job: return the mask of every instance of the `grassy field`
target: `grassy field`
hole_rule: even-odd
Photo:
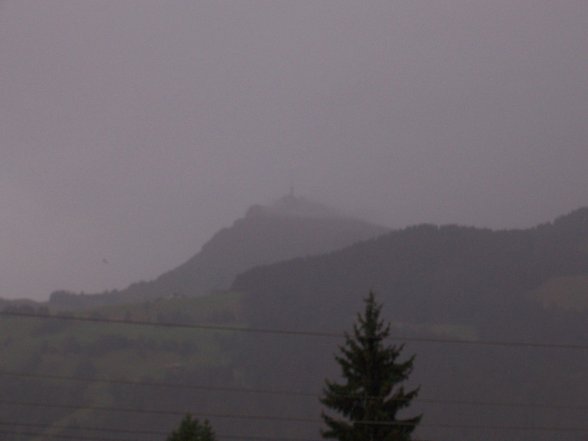
[[[544,283],[543,285],[533,292],[533,296],[546,308],[557,308],[565,310],[580,311],[584,311],[588,310],[588,276],[582,275],[576,276],[566,276],[553,278]]]
[[[62,320],[51,318],[0,317],[0,346],[2,350],[0,368],[7,370],[31,369],[71,375],[81,363],[92,363],[96,371],[109,376],[158,377],[170,370],[192,365],[222,365],[228,362],[222,343],[234,333],[227,331],[218,331],[118,323],[103,323]],[[76,313],[74,316],[134,322],[228,325],[239,327],[246,326],[241,317],[240,296],[233,293],[221,293],[199,298],[172,298],[137,304],[104,307]]]

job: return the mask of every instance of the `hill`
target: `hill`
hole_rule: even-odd
[[[467,227],[422,225],[388,233],[325,254],[302,257],[250,269],[236,276],[229,291],[196,297],[171,296],[132,304],[103,306],[58,317],[50,310],[35,311],[31,305],[12,306],[26,315],[0,315],[0,389],[3,394],[0,407],[5,429],[24,432],[19,440],[51,439],[48,434],[96,438],[91,428],[111,428],[121,435],[133,430],[144,430],[144,440],[162,439],[186,411],[210,418],[224,440],[240,437],[318,439],[319,397],[324,378],[338,376],[333,354],[342,340],[338,333],[349,329],[366,293],[373,288],[384,305],[383,315],[392,322],[393,341],[406,344],[403,354],[417,354],[410,386],[422,385],[413,413],[422,411],[425,416],[416,438],[443,441],[514,439],[523,441],[576,440],[585,432],[585,397],[588,393],[588,348],[586,344],[588,259],[588,208],[528,230],[496,231]],[[269,216],[255,207],[248,217]],[[313,209],[313,220],[323,220],[322,214]],[[70,316],[90,319],[82,322],[66,318]],[[44,435],[35,439],[32,428]],[[312,331],[329,331],[326,336]]]
[[[408,352],[417,354],[414,382],[422,385],[423,396],[464,404],[447,405],[421,404],[425,414],[424,427],[418,432],[432,439],[440,433],[426,427],[426,423],[456,425],[533,426],[538,421],[555,421],[560,426],[580,426],[579,410],[588,391],[588,381],[583,373],[588,366],[588,352],[586,348],[588,291],[588,211],[584,208],[540,226],[525,230],[495,231],[468,227],[423,225],[392,232],[325,255],[296,259],[250,270],[235,278],[232,289],[242,294],[247,320],[254,327],[303,330],[334,331],[347,329],[367,292],[373,288],[385,306],[384,313],[394,324],[394,334],[398,341],[408,340]],[[301,388],[319,388],[321,380],[313,372],[329,373],[333,363],[323,344],[308,340],[299,343],[251,342],[249,371],[272,372],[264,378],[264,387],[294,384]],[[505,432],[445,428],[440,439],[494,439],[505,436]],[[516,439],[552,439],[554,433],[520,429]],[[575,439],[576,433],[567,438],[557,432],[558,439]],[[557,347],[562,342],[577,349]],[[510,340],[529,344],[509,345]],[[540,407],[520,403],[544,403]],[[479,402],[504,404],[474,405]]]
[[[228,288],[237,274],[253,267],[296,257],[328,252],[383,233],[388,229],[342,215],[334,210],[303,198],[288,195],[268,206],[252,206],[245,216],[235,221],[231,227],[222,229],[211,238],[198,253],[183,264],[151,281],[135,283],[123,290],[97,294],[84,295],[61,291],[51,293],[49,304],[52,309],[76,309],[116,303],[128,303],[164,297],[198,296]]]
[[[255,314],[267,324],[268,317],[276,317],[276,325],[299,326],[298,314],[305,322],[330,327],[348,322],[351,313],[359,308],[358,296],[370,289],[379,292],[384,302],[390,305],[388,312],[390,318],[415,323],[456,323],[475,326],[485,333],[496,335],[516,332],[503,326],[507,322],[514,327],[519,320],[518,315],[528,312],[528,308],[550,305],[553,310],[570,303],[571,299],[563,293],[557,293],[558,286],[575,289],[576,309],[583,309],[582,296],[582,282],[588,271],[588,209],[582,209],[532,229],[495,231],[470,227],[422,225],[391,232],[328,254],[300,258],[252,269],[237,276],[230,289],[248,294],[245,301],[254,306]],[[285,317],[278,314],[280,305],[287,304],[289,313]],[[541,330],[515,330],[529,336]],[[494,326],[499,318],[501,326]]]

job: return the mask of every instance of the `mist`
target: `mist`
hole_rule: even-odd
[[[0,297],[46,298],[56,288],[90,292],[123,287],[132,282],[152,278],[190,258],[218,229],[229,225],[252,204],[271,202],[294,188],[296,193],[390,228],[425,222],[512,228],[533,226],[586,204],[588,150],[587,3],[583,1],[376,1],[271,1],[207,2],[139,0],[88,1],[58,0],[47,2],[15,0],[0,2],[0,216]]]

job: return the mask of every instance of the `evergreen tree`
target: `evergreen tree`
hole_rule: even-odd
[[[182,420],[179,427],[168,436],[167,441],[216,441],[216,436],[208,420],[204,420],[203,424],[195,418],[193,418],[189,415],[186,415]]]
[[[322,417],[328,428],[322,432],[323,437],[345,441],[407,441],[411,439],[411,435],[422,416],[402,419],[398,418],[398,412],[408,406],[418,393],[418,388],[406,392],[402,384],[409,376],[413,368],[414,356],[405,361],[397,360],[404,346],[387,345],[384,340],[389,334],[390,325],[382,322],[380,318],[381,306],[376,302],[374,294],[371,292],[365,300],[365,312],[358,315],[357,321],[354,325],[352,336],[345,334],[345,343],[340,348],[340,355],[336,356],[336,360],[341,367],[343,384],[327,380],[323,392],[321,403],[331,410],[340,414],[344,418],[335,418],[323,412]]]

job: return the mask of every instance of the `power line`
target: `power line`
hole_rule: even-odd
[[[27,423],[21,422],[12,422],[0,421],[0,426],[10,426],[30,428],[45,429],[70,430],[87,431],[104,432],[122,434],[134,434],[157,435],[168,435],[169,432],[139,429],[139,430],[122,429],[82,426],[71,426],[56,424]]]
[[[82,409],[109,412],[131,413],[161,415],[174,416],[182,416],[186,415],[186,411],[154,409],[145,409],[91,405],[78,405],[51,403],[45,403],[22,401],[12,401],[0,399],[0,405],[52,408],[65,409]],[[259,420],[308,423],[315,423],[320,420],[302,417],[289,417],[275,416],[253,415],[222,413],[212,413],[188,412],[192,414],[196,416],[211,418],[228,419]]]
[[[29,428],[52,429],[82,430],[108,432],[115,434],[121,433],[126,434],[141,434],[162,435],[167,436],[171,432],[136,430],[128,430],[86,427],[73,427],[27,423],[10,423],[0,422],[0,426],[12,426]],[[319,439],[303,438],[293,438],[258,436],[250,436],[226,434],[217,434],[217,438],[240,440],[273,441],[323,441]],[[87,441],[131,441],[115,438],[98,438],[74,437],[59,435],[52,435],[52,438],[73,439],[77,439]],[[32,432],[10,431],[0,428],[0,433],[15,434],[24,434],[34,436],[40,436],[47,434],[43,432]],[[414,441],[429,441],[424,439],[420,438]]]
[[[136,430],[132,429],[108,428],[87,426],[70,426],[54,424],[27,423],[23,422],[10,422],[2,421],[0,426],[7,426],[30,428],[42,430],[45,429],[51,429],[75,431],[80,431],[101,432],[113,434],[119,434],[151,435],[166,436],[170,434],[172,430],[166,431],[148,430],[140,429]],[[227,434],[219,434],[216,436],[226,439],[231,439],[240,440],[245,439],[263,441],[321,441],[317,439],[270,437],[250,436]],[[0,427],[0,432],[4,430]]]
[[[15,311],[0,311],[0,316],[43,319],[111,324],[171,328],[231,332],[238,332],[264,334],[333,338],[343,338],[343,333],[317,331],[310,331],[263,328],[197,324],[162,322],[135,320],[112,319],[96,317],[87,317],[51,314],[27,313]],[[453,344],[473,346],[485,346],[545,349],[557,349],[588,350],[588,344],[556,343],[503,340],[463,340],[451,338],[417,337],[399,336],[388,336],[387,339],[407,342],[441,344]]]
[[[4,371],[0,370],[0,376],[6,376],[19,378],[49,380],[62,381],[71,381],[108,384],[148,387],[160,387],[180,389],[190,389],[202,391],[221,392],[263,394],[285,396],[298,396],[312,398],[318,398],[317,393],[288,390],[262,389],[239,387],[225,387],[198,385],[194,384],[148,381],[138,381],[118,379],[94,378],[56,375],[52,374],[40,374]]]
[[[442,429],[496,430],[509,431],[551,432],[588,433],[588,427],[573,427],[539,426],[513,425],[453,424],[439,423],[420,423],[419,427]],[[185,415],[185,411],[142,409],[87,405],[73,405],[49,403],[41,403],[0,400],[0,405],[40,407],[49,408],[72,409],[82,409],[111,412],[115,412],[164,415],[176,416]],[[321,419],[305,417],[293,417],[262,415],[250,415],[223,413],[217,414],[213,413],[187,412],[193,415],[206,418],[235,419],[265,421],[271,421],[318,424],[324,423]],[[381,426],[387,426],[391,425],[400,426],[407,424],[400,421],[389,422],[387,421],[364,420],[362,421],[353,421],[354,424]]]
[[[77,436],[59,435],[52,435],[51,439],[77,440],[84,441],[140,441],[142,440],[134,439],[112,438],[90,437]],[[48,434],[43,432],[37,431],[12,431],[8,430],[0,429],[0,434],[15,435],[38,436],[43,436]]]
[[[220,392],[262,394],[285,396],[295,396],[318,399],[320,395],[310,392],[287,390],[261,389],[238,387],[219,387],[190,384],[148,381],[137,381],[117,379],[95,378],[89,378],[48,374],[41,374],[0,371],[0,376],[7,376],[19,378],[65,381],[71,381],[106,384],[113,384],[146,387],[158,387],[199,390],[203,391]],[[416,397],[413,401],[427,404],[502,407],[540,408],[558,410],[588,410],[588,405],[549,404],[545,403],[531,402],[492,401],[470,400],[458,400],[423,398]],[[359,395],[345,394],[338,396],[354,398]],[[382,398],[375,396],[361,396],[361,398]]]
[[[308,439],[286,438],[247,436],[235,436],[218,434],[217,437],[223,439],[249,440],[266,441],[324,441],[319,439]],[[117,438],[93,438],[77,436],[73,437],[64,435],[52,435],[50,439],[61,439],[87,441],[140,441],[138,440],[133,440]],[[0,434],[18,435],[37,436],[42,436],[47,434],[42,432],[20,431],[11,431],[0,429]],[[428,440],[418,438],[414,441],[426,441]]]
[[[452,424],[437,423],[433,424],[419,424],[419,426],[441,429],[457,429],[480,430],[516,431],[537,432],[551,432],[574,433],[588,433],[588,427],[570,427],[538,426],[516,425],[494,425],[472,424]]]
[[[113,319],[97,317],[88,317],[53,314],[49,315],[36,313],[27,313],[15,311],[0,311],[0,315],[30,318],[47,319],[70,321],[87,322],[107,324],[115,324],[156,327],[187,329],[193,329],[215,331],[255,333],[283,335],[302,336],[318,337],[339,338],[344,335],[341,333],[329,332],[286,330],[282,329],[256,328],[252,328],[233,326],[212,325],[183,323],[161,322],[156,322],[141,320],[135,320]]]

